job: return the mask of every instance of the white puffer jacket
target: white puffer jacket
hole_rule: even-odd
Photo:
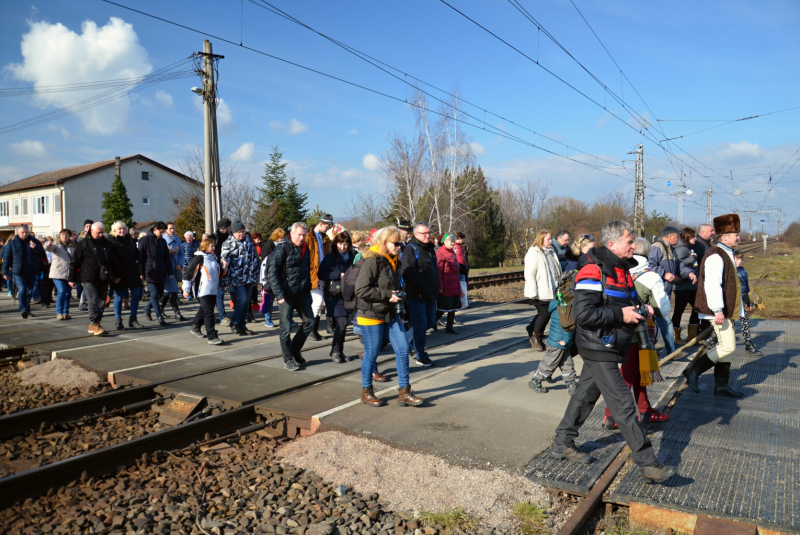
[[[556,291],[561,275],[561,268],[555,252],[550,248],[543,250],[537,246],[533,246],[528,251],[524,260],[524,275],[525,279],[524,294],[525,298],[544,300],[551,300],[556,298]]]
[[[62,243],[59,239],[43,248],[52,254],[51,261],[51,266],[49,274],[49,278],[53,280],[67,280],[69,277],[69,266],[71,258],[75,251],[75,242],[71,240],[66,244]]]

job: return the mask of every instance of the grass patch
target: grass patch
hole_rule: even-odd
[[[754,318],[777,319],[800,319],[800,314],[796,305],[800,297],[800,285],[797,277],[800,272],[800,248],[782,242],[769,246],[766,256],[761,250],[745,254],[744,266],[748,273],[751,290],[750,294],[752,298],[754,294],[761,297],[766,307],[763,311],[755,310],[749,314]]]
[[[518,527],[521,533],[525,535],[535,535],[546,532],[548,528],[545,527],[545,520],[547,517],[545,510],[532,503],[526,502],[519,502],[512,507],[512,516],[518,523]]]
[[[514,265],[502,267],[494,268],[476,268],[470,269],[470,276],[492,274],[508,272],[519,271],[525,269],[523,264],[518,265]]]
[[[479,518],[468,514],[463,508],[459,507],[452,510],[438,513],[426,512],[420,512],[419,521],[436,528],[446,534],[458,529],[464,531],[477,529],[479,525]]]

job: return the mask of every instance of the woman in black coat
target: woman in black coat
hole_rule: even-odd
[[[346,271],[353,264],[354,256],[351,237],[347,231],[343,231],[335,236],[332,242],[331,253],[325,256],[319,270],[319,277],[324,283],[324,295],[328,317],[335,321],[332,345],[330,356],[334,362],[339,363],[347,362],[347,358],[343,354],[343,347],[348,318],[349,314],[344,305],[344,300],[342,296],[342,282]]]
[[[264,300],[261,309],[265,317],[265,326],[269,328],[276,328],[275,324],[271,321],[272,308],[274,300],[274,295],[267,275],[268,259],[275,249],[285,238],[286,234],[284,230],[279,228],[273,231],[266,243],[261,246],[260,256],[261,260],[260,276],[263,292],[264,290]],[[267,263],[263,262],[267,259]]]
[[[145,315],[152,321],[151,311],[155,310],[159,325],[166,325],[160,303],[164,290],[164,286],[167,280],[175,276],[173,264],[166,241],[161,237],[166,229],[166,224],[160,221],[155,223],[151,230],[151,234],[147,234],[140,238],[138,246],[139,252],[139,266],[141,280],[147,281],[150,292],[150,300],[145,307]]]
[[[130,317],[128,323],[128,328],[142,328],[137,319],[138,307],[142,293],[142,281],[140,276],[139,255],[137,245],[129,234],[126,225],[123,221],[116,221],[111,228],[111,232],[107,239],[111,248],[112,256],[115,260],[115,274],[119,281],[111,283],[110,288],[114,296],[114,309],[117,330],[124,330],[122,317],[123,299],[127,299],[130,294]]]

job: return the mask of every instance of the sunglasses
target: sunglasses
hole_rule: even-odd
[[[393,242],[393,244],[394,246],[399,248],[400,247],[403,245],[402,242]]]
[[[585,234],[581,236],[583,237],[583,239],[590,241],[594,241],[594,236],[591,234]]]

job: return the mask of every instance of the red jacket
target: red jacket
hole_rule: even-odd
[[[441,295],[446,296],[452,296],[461,297],[461,290],[459,272],[459,265],[456,253],[454,251],[448,250],[445,246],[441,246],[436,252],[438,270],[439,270],[440,287],[442,291]]]

